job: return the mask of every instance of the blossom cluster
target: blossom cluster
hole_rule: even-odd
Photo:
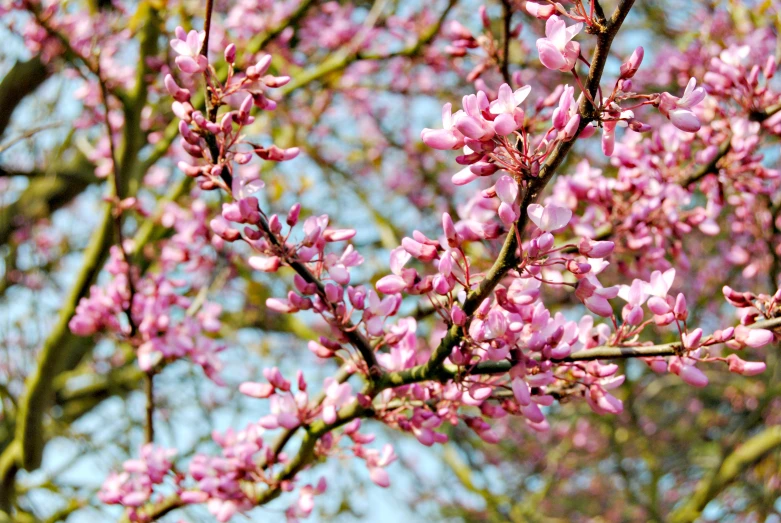
[[[663,355],[642,358],[654,372],[672,372],[690,386],[703,387],[709,381],[700,364],[721,361],[732,372],[751,376],[764,370],[764,364],[711,352],[721,343],[734,350],[763,347],[776,335],[755,322],[759,315],[775,319],[781,298],[723,290],[728,302],[745,310],[740,324],[707,334],[690,324],[686,296],[674,291],[676,271],[665,258],[666,242],[676,242],[697,228],[706,235],[718,232],[719,201],[710,187],[706,206],[692,206],[688,184],[670,172],[695,155],[698,163],[719,163],[718,130],[702,123],[708,103],[705,90],[692,77],[680,98],[668,93],[635,94],[632,83],[645,53],[638,47],[622,65],[614,87],[605,97],[599,85],[583,86],[577,71],[579,62],[587,63],[576,40],[584,25],[594,28],[599,22],[581,7],[570,13],[558,4],[526,3],[527,12],[546,21],[545,36],[536,43],[543,67],[574,76],[578,88],[563,84],[524,110],[533,87],[503,83],[495,93],[481,89],[462,98],[462,109],[453,113],[451,103],[443,105],[443,129],[423,129],[421,140],[437,150],[464,150],[455,162],[466,167],[451,178],[454,185],[475,189],[456,214],[443,213],[436,236],[416,230],[390,253],[389,272],[372,285],[359,283],[355,275],[364,258],[350,242],[356,230],[334,226],[328,214],[304,216],[300,202],[276,214],[263,207],[261,175],[240,169],[256,156],[265,161],[291,161],[300,150],[258,146],[245,137],[253,112],[277,107],[264,91],[288,83],[289,77],[269,75],[273,58],[265,54],[237,74],[235,45],[225,47],[226,77],[224,81],[202,50],[205,34],[178,28],[171,44],[183,82],[167,75],[164,82],[180,124],[181,146],[193,160],[178,165],[205,190],[221,189],[227,198],[219,215],[208,220],[210,242],[226,250],[231,243],[247,252],[246,267],[266,274],[289,268],[293,285],[285,295],[266,300],[267,309],[278,314],[314,313],[330,330],[307,347],[315,356],[341,364],[343,373],[324,381],[321,395],[312,395],[301,370],[292,384],[277,367],[263,369],[263,381],[246,381],[238,387],[244,395],[267,402],[270,411],[241,431],[212,434],[221,455],[198,454],[190,461],[188,478],[177,478],[177,504],[204,503],[220,522],[294,489],[300,471],[315,459],[342,454],[347,446],[367,466],[371,480],[381,487],[391,484],[386,467],[396,459],[392,446],[369,448],[375,437],[359,431],[364,416],[413,435],[426,446],[447,442],[444,426],[463,423],[485,442],[498,443],[497,419],[518,415],[533,431],[549,431],[548,411],[557,400],[581,397],[596,414],[620,414],[624,405],[615,391],[625,380],[608,355],[655,347]],[[190,317],[169,337],[171,307],[187,311],[193,303],[174,291],[176,282],[163,278],[131,282],[134,274],[121,249],[116,249],[107,270],[115,277],[81,303],[70,328],[83,336],[103,329],[138,338],[139,362],[143,369],[189,354],[212,376],[217,365],[198,353],[209,341],[193,342],[200,328],[209,333],[219,329],[216,307]],[[619,171],[612,178],[584,163],[555,183],[551,196],[541,203],[525,199],[531,187],[545,187],[547,166],[575,140],[585,140],[602,128],[601,149]],[[132,508],[151,501],[153,477],[133,474],[139,467],[125,465],[125,474],[113,475],[103,489],[104,500]],[[437,323],[429,336],[416,318],[400,314],[405,296],[419,296],[429,302]],[[327,483],[299,487],[299,500],[287,509],[289,520],[307,516]],[[729,154],[743,154],[742,167],[757,162],[750,138],[741,144],[740,129],[756,133],[736,123]],[[653,126],[635,117],[635,109],[654,106],[668,122],[643,139]],[[194,109],[190,87],[202,75],[208,98],[206,113]],[[582,304],[578,320],[560,311],[547,297],[555,294]],[[646,250],[640,268],[611,263],[612,256]],[[493,248],[503,265],[486,269],[472,247]],[[454,55],[476,44],[466,30],[455,26]],[[283,446],[300,428],[304,438],[297,455],[288,456]],[[639,340],[650,332],[665,334],[676,341],[661,347]],[[324,36],[340,43],[356,34],[335,31]],[[615,130],[621,124],[630,129],[623,141],[616,141]],[[348,380],[355,374],[367,383],[359,392]],[[282,446],[267,442],[270,430],[281,434]],[[342,11],[333,4],[330,15],[337,19]],[[718,72],[730,74],[728,58]],[[620,272],[624,283],[608,285]],[[754,165],[772,180],[774,172]],[[599,234],[606,226],[613,240]],[[718,83],[709,77],[707,90]]]

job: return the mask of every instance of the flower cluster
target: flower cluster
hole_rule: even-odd
[[[202,50],[205,34],[178,28],[172,44],[186,86],[203,76],[208,99],[206,113],[193,109],[191,91],[168,74],[164,82],[179,121],[182,148],[195,160],[178,165],[205,190],[220,189],[226,198],[219,215],[208,221],[212,244],[222,249],[233,243],[250,269],[269,274],[288,268],[293,284],[283,296],[269,297],[264,305],[274,314],[314,313],[328,329],[307,347],[315,356],[338,363],[342,371],[323,382],[321,394],[312,395],[302,370],[291,383],[277,367],[264,368],[262,381],[242,382],[240,392],[267,405],[269,410],[243,430],[212,434],[221,455],[197,454],[189,463],[189,477],[177,483],[177,504],[204,503],[218,521],[226,521],[295,488],[299,472],[315,460],[350,452],[366,464],[372,482],[385,488],[391,481],[386,469],[396,458],[392,447],[368,448],[375,436],[360,432],[363,417],[411,434],[425,446],[448,441],[443,426],[462,423],[487,443],[500,441],[497,420],[515,415],[537,432],[549,431],[548,412],[555,401],[581,397],[596,414],[619,414],[624,408],[617,389],[625,379],[610,359],[635,352],[656,372],[670,372],[696,388],[709,382],[700,364],[719,361],[736,373],[751,375],[764,371],[764,364],[712,352],[721,343],[732,349],[765,346],[775,338],[756,318],[775,319],[778,298],[724,290],[729,302],[745,310],[740,324],[707,334],[690,324],[686,296],[673,290],[676,272],[664,255],[697,227],[704,235],[718,232],[719,200],[711,193],[705,206],[693,205],[688,181],[670,173],[695,158],[699,163],[719,164],[712,147],[721,134],[703,123],[707,91],[690,79],[681,98],[668,93],[637,94],[631,88],[645,53],[638,47],[621,66],[613,91],[580,82],[578,62],[588,63],[575,39],[585,25],[598,32],[600,22],[578,2],[570,13],[558,4],[527,3],[527,12],[546,21],[545,36],[536,43],[544,68],[573,75],[578,89],[565,84],[523,109],[533,87],[502,84],[495,93],[485,88],[463,97],[460,111],[444,104],[441,129],[423,129],[422,142],[437,150],[464,150],[455,162],[466,167],[452,177],[453,184],[474,189],[466,203],[441,216],[441,232],[432,235],[416,230],[390,252],[389,271],[372,285],[358,283],[355,270],[365,259],[350,242],[357,231],[334,226],[328,214],[305,215],[299,202],[276,214],[256,193],[265,186],[258,172],[239,168],[256,157],[280,162],[296,157],[298,148],[261,147],[245,138],[254,111],[276,108],[264,91],[288,83],[289,77],[268,75],[273,60],[266,54],[237,74],[235,45],[224,48],[227,76],[223,81]],[[213,362],[197,351],[210,344],[194,341],[199,329],[213,333],[219,326],[216,308],[205,309],[170,335],[171,308],[190,309],[191,301],[177,292],[170,278],[146,279],[131,286],[132,270],[118,249],[108,268],[114,279],[81,304],[71,329],[85,335],[105,328],[139,340],[139,362],[144,369],[189,354],[211,375]],[[559,177],[548,200],[537,203],[539,195],[575,140],[588,138],[602,128],[602,149],[619,171],[613,178],[583,162],[573,175]],[[111,477],[112,502],[134,507],[150,501],[151,487],[128,473]],[[436,321],[430,335],[415,318],[401,314],[404,296],[419,296],[429,304]],[[307,516],[327,484],[300,486],[299,499],[285,511],[289,520]],[[451,56],[483,45],[459,24],[450,24]],[[651,125],[637,119],[633,111],[647,104],[670,122],[643,139]],[[357,36],[348,23],[321,36],[329,47]],[[756,146],[735,128],[731,146],[744,151],[744,167]],[[577,320],[559,310],[550,295],[572,299],[582,313]],[[653,330],[676,340],[662,346],[639,340]],[[643,250],[646,254],[636,267],[615,257]],[[296,433],[303,437],[297,454],[287,455],[284,447]],[[326,18],[338,21],[350,14],[331,3]],[[485,248],[497,261],[487,269],[476,253]],[[631,129],[623,141],[615,140],[619,124]],[[359,391],[349,380],[357,375],[366,383]],[[170,259],[188,259],[172,247]],[[272,430],[282,443],[268,443]],[[483,9],[484,27],[491,26]]]

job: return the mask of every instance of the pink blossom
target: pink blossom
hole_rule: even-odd
[[[526,1],[525,8],[528,13],[533,16],[540,19],[546,19],[552,15],[556,12],[557,8],[560,4],[541,4],[536,2]]]
[[[442,115],[443,129],[436,130],[425,128],[421,133],[421,138],[425,144],[432,148],[441,150],[456,149],[463,147],[463,135],[453,127],[455,123],[452,113],[452,106],[449,102],[443,106]]]
[[[567,27],[565,21],[556,15],[551,15],[546,22],[545,38],[537,39],[537,47],[542,64],[549,69],[567,72],[574,67],[580,52],[580,45],[576,42],[570,41],[582,30],[583,24],[579,23]]]
[[[740,325],[735,328],[735,341],[741,345],[756,348],[762,347],[772,342],[774,338],[774,335],[772,331],[764,329],[750,329],[742,325]]]
[[[530,204],[528,207],[528,213],[530,220],[544,232],[554,232],[566,226],[569,222],[572,216],[572,212],[568,209],[549,204],[544,207],[538,204]]]
[[[766,364],[763,362],[748,362],[743,360],[735,354],[730,354],[726,359],[729,364],[729,371],[735,373],[747,376],[752,376],[763,373],[766,369]]]
[[[705,98],[705,90],[701,87],[695,89],[696,80],[692,77],[686,87],[683,98],[678,98],[667,93],[662,93],[660,97],[658,106],[661,113],[666,117],[678,128],[687,132],[695,132],[699,130],[701,125],[698,118],[692,110],[697,105]]]

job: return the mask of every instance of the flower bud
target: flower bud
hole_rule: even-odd
[[[676,298],[675,303],[673,309],[676,319],[684,321],[687,319],[688,315],[687,307],[685,297],[682,293],[679,293]]]
[[[235,44],[231,43],[226,48],[224,52],[224,57],[227,63],[234,64],[236,56],[236,48]]]
[[[643,60],[644,50],[642,46],[638,46],[627,61],[620,66],[620,77],[626,79],[632,78],[634,76]]]

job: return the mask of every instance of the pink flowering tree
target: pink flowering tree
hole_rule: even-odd
[[[206,518],[223,522],[247,517],[305,519],[338,487],[344,467],[379,489],[424,471],[409,465],[408,447],[446,466],[439,474],[474,495],[454,501],[432,486],[442,514],[485,506],[474,518],[523,520],[539,510],[555,517],[694,521],[708,505],[743,516],[770,515],[781,478],[758,467],[781,449],[775,341],[781,326],[781,171],[777,171],[781,92],[775,78],[777,38],[764,18],[774,7],[711,9],[590,0],[409,5],[287,2],[71,2],[16,0],[2,6],[3,32],[21,47],[0,84],[1,167],[4,313],[0,435],[0,513],[11,520],[114,518],[136,522]],[[699,466],[699,434],[722,443],[715,469]],[[480,489],[471,478],[490,470],[502,488]],[[756,496],[742,475],[755,467],[764,491]],[[685,11],[699,26],[679,28],[674,18]],[[525,482],[534,477],[545,488],[529,490]]]

